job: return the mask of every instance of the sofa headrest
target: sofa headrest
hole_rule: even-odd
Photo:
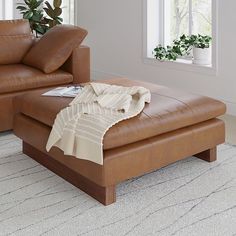
[[[9,36],[22,35],[26,35],[31,34],[31,30],[30,28],[29,21],[24,19],[20,19],[18,20],[0,20],[0,35]]]
[[[0,65],[13,64],[21,63],[21,62],[23,58],[31,47],[34,41],[34,37],[31,33],[30,25],[28,20],[21,19],[23,20],[6,20],[0,21]]]

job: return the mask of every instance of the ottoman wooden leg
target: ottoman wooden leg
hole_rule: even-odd
[[[197,156],[196,157],[208,162],[211,162],[216,161],[217,157],[217,147],[213,147],[215,148],[212,148],[202,152],[195,155],[193,156]]]
[[[27,155],[53,172],[72,184],[80,189],[98,201],[105,205],[113,204],[116,200],[116,190],[115,186],[108,186],[106,187],[100,186],[88,179],[73,170],[62,164],[48,155],[40,151],[26,142],[23,142],[23,153]]]

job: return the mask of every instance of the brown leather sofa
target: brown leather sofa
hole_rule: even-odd
[[[90,80],[90,52],[89,47],[77,45],[73,49],[66,61],[59,69],[50,73],[46,73],[36,67],[23,64],[23,59],[30,49],[40,42],[40,40],[36,40],[32,34],[27,20],[12,20],[8,21],[0,21],[0,131],[4,131],[12,129],[13,123],[13,117],[15,113],[13,106],[13,98],[30,90],[36,90],[40,88],[56,86],[74,83],[83,83]],[[38,60],[40,57],[47,62],[48,58],[42,58],[42,54],[48,53],[46,52],[40,52],[34,60]],[[73,45],[67,33],[65,33],[64,41],[69,40],[69,46]],[[67,25],[57,29],[58,31],[67,29]],[[53,41],[48,43],[52,45],[56,42]]]

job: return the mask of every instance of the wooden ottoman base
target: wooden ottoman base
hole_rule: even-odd
[[[95,183],[84,177],[78,173],[62,164],[61,163],[35,148],[29,144],[25,142],[23,142],[23,153],[30,157],[53,172],[72,184],[80,189],[103,204],[104,205],[108,205],[114,203],[116,200],[116,195],[115,186],[110,186],[106,187],[100,186]]]
[[[205,161],[210,162],[216,161],[217,157],[217,148],[215,147],[213,148],[212,148],[202,152],[195,155],[193,156],[197,156],[196,157]]]

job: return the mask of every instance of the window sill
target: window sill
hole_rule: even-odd
[[[181,59],[177,59],[177,61],[164,61],[162,62],[154,58],[145,57],[143,60],[144,63],[150,65],[155,66],[159,66],[165,68],[176,70],[183,71],[198,73],[209,75],[217,75],[217,70],[216,66],[212,65],[209,65],[209,66],[193,64],[191,60]]]

